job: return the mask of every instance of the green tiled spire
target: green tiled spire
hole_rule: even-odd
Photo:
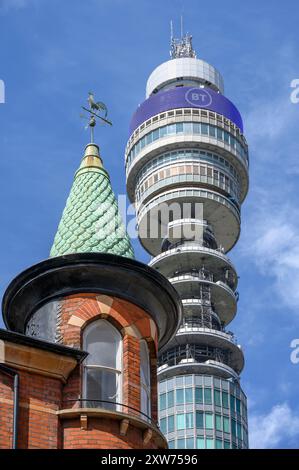
[[[50,254],[51,257],[74,253],[93,252],[109,253],[131,258],[134,258],[134,253],[127,233],[120,216],[116,199],[111,186],[109,175],[103,167],[99,152],[99,147],[95,144],[87,144],[80,167],[76,173],[74,180],[54,241]]]

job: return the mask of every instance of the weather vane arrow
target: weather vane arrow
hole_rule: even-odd
[[[84,115],[80,116],[84,118],[89,120],[86,128],[90,127],[91,137],[91,143],[95,142],[94,141],[94,128],[97,123],[98,118],[103,124],[107,124],[112,125],[111,121],[107,119],[108,111],[106,105],[102,102],[98,101],[97,103],[95,100],[93,92],[89,92],[88,100],[89,108],[82,106],[83,110],[89,113],[89,118]],[[103,112],[103,115],[98,114]]]

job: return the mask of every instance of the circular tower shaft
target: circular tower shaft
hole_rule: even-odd
[[[214,67],[194,57],[194,50],[189,57],[173,54],[173,58],[159,66],[152,72],[147,83],[146,99],[137,109],[132,118],[125,159],[128,196],[135,203],[140,241],[152,258],[149,264],[168,278],[177,290],[183,302],[184,316],[176,337],[160,351],[158,372],[160,401],[159,405],[160,427],[172,448],[248,448],[246,397],[240,386],[240,374],[244,365],[243,353],[234,336],[226,327],[236,315],[238,296],[236,270],[226,254],[237,242],[240,231],[240,209],[248,189],[248,150],[241,116],[234,104],[222,94],[224,89],[222,76]],[[189,41],[187,35],[182,40]]]

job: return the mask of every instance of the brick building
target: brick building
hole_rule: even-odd
[[[167,442],[157,425],[157,347],[163,347],[174,336],[181,318],[181,305],[178,295],[166,278],[151,268],[135,260],[130,241],[119,215],[117,203],[110,184],[109,176],[103,166],[97,144],[88,144],[77,173],[53,244],[50,258],[24,271],[13,280],[5,292],[2,308],[6,329],[0,330],[0,448],[29,448],[64,449],[68,448],[127,449],[162,449],[167,447]]]

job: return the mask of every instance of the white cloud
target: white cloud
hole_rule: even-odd
[[[290,98],[291,88],[283,87],[278,95],[266,101],[253,102],[251,107],[244,119],[245,125],[246,136],[249,146],[249,154],[252,168],[259,171],[258,177],[265,179],[271,173],[280,171],[281,177],[290,174],[290,170],[295,173],[299,173],[299,164],[298,160],[299,148],[299,143],[297,138],[298,132],[299,104],[292,104]]]
[[[245,119],[247,135],[251,160],[251,185],[248,200],[247,213],[243,220],[244,228],[239,246],[240,252],[247,261],[254,263],[259,271],[271,280],[270,290],[288,306],[293,307],[298,314],[299,294],[299,210],[297,185],[294,176],[299,173],[299,149],[297,125],[299,114],[299,105],[291,104],[290,95],[292,90],[289,86],[290,80],[288,63],[293,60],[292,49],[288,48],[279,72],[283,85],[272,98],[262,102],[253,101]]]
[[[270,101],[254,103],[251,109],[245,118],[246,128],[246,134],[250,136],[250,143],[255,146],[263,143],[267,145],[273,140],[277,140],[287,128],[289,123],[293,118],[295,108],[290,100],[290,96],[286,93],[285,95],[276,97],[276,98]],[[289,93],[291,93],[291,88]]]
[[[249,420],[250,438],[250,448],[258,448],[262,449],[269,448],[277,448],[280,446],[290,448],[296,446],[296,439],[298,443],[299,431],[299,416],[292,411],[287,403],[283,403],[274,406],[268,414],[252,414]]]
[[[291,307],[298,313],[299,295],[298,284],[299,286],[299,217],[298,208],[286,203],[282,207],[282,202],[276,203],[264,196],[259,205],[256,202],[254,209],[250,214],[247,222],[248,228],[245,232],[240,245],[240,255],[245,257],[256,265],[259,271],[270,279],[274,280],[270,287],[281,300],[287,305]]]

